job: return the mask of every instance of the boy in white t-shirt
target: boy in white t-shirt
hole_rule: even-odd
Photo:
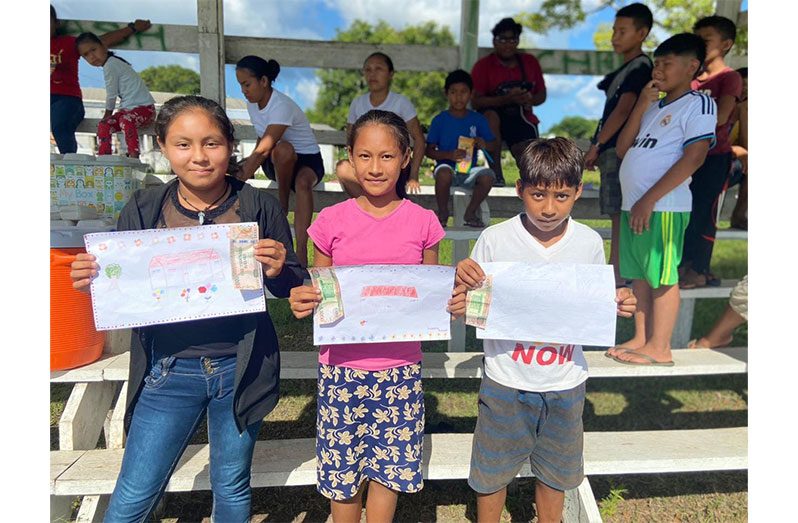
[[[506,487],[528,459],[536,479],[535,499],[539,521],[561,521],[565,491],[578,487],[583,480],[583,432],[582,421],[587,365],[580,345],[485,339],[484,344],[484,373],[479,394],[479,410],[473,443],[469,484],[477,493],[477,520],[482,521],[499,521],[506,496]],[[457,264],[457,284],[471,289],[480,287],[485,277],[479,262],[526,261],[553,263],[606,264],[603,242],[598,233],[570,218],[570,213],[582,190],[582,153],[571,140],[560,138],[532,140],[519,158],[520,177],[515,187],[526,212],[484,230],[475,244],[471,257]],[[629,288],[616,289],[619,316],[631,317],[637,301]],[[553,348],[562,356],[553,361],[539,357]],[[534,321],[534,318],[519,318],[519,321]]]
[[[653,80],[645,86],[617,142],[616,150],[622,161],[619,175],[622,191],[619,255],[621,277],[633,280],[633,289],[639,301],[638,311],[635,315],[635,336],[630,340],[607,351],[607,356],[623,364],[673,366],[670,339],[677,319],[680,299],[678,268],[682,254],[685,231],[690,220],[692,197],[689,186],[692,175],[703,163],[709,150],[715,142],[716,105],[710,96],[691,90],[691,82],[701,68],[706,53],[704,41],[692,33],[682,33],[667,39],[654,52]],[[660,91],[666,96],[658,101]]]

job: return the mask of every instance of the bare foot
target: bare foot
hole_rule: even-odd
[[[692,349],[708,349],[726,347],[730,345],[733,339],[733,336],[731,336],[726,340],[720,341],[711,339],[707,337],[702,337],[696,340],[695,339],[688,342],[687,348]]]
[[[626,342],[619,344],[608,349],[605,354],[608,356],[617,356],[619,353],[631,350],[635,351],[641,348],[645,345],[645,341],[638,340],[634,338]]]
[[[655,347],[649,344],[647,344],[640,348],[632,351],[619,352],[616,356],[619,359],[624,361],[642,364],[650,364],[650,362],[644,358],[639,356],[639,354],[644,354],[651,357],[658,362],[664,363],[672,361],[672,356],[670,347],[665,347],[664,349]]]

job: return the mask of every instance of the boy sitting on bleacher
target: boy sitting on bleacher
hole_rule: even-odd
[[[487,120],[483,115],[467,108],[473,88],[472,78],[466,71],[458,69],[450,73],[445,80],[444,90],[449,103],[449,108],[435,116],[430,124],[425,154],[437,162],[433,174],[435,181],[435,191],[438,208],[438,217],[442,226],[446,227],[449,215],[448,207],[449,191],[452,184],[473,190],[472,196],[464,214],[464,225],[481,228],[486,226],[476,213],[492,187],[495,176],[494,170],[476,165],[477,150],[485,151],[495,139]],[[470,150],[461,149],[462,143],[470,143]]]
[[[587,365],[580,345],[574,345],[572,357],[544,365],[526,356],[537,346],[551,345],[562,354],[564,344],[485,339],[484,344],[484,371],[479,396],[478,418],[473,441],[469,484],[477,493],[477,519],[481,522],[499,522],[506,496],[506,488],[528,459],[536,479],[535,496],[538,521],[561,521],[565,491],[578,487],[583,480],[583,433],[582,416],[587,376]],[[519,157],[520,178],[516,184],[517,195],[522,199],[525,211],[511,219],[487,228],[476,241],[471,258],[459,262],[456,273],[457,283],[471,289],[480,287],[486,276],[478,263],[514,261],[553,263],[605,264],[603,241],[596,232],[570,218],[570,213],[582,190],[582,153],[572,141],[560,138],[532,140]],[[615,289],[619,316],[629,317],[634,313],[636,300],[629,288]],[[535,321],[535,318],[519,318],[518,321]]]

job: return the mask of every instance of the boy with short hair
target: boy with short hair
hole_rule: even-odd
[[[620,175],[623,196],[622,203],[620,243],[620,276],[633,280],[633,290],[638,299],[638,310],[635,316],[635,335],[630,341],[607,350],[607,356],[626,364],[672,366],[670,339],[677,318],[680,300],[677,269],[681,255],[685,229],[690,219],[692,198],[689,187],[690,178],[703,163],[710,148],[715,143],[716,105],[711,98],[690,88],[691,82],[701,69],[705,54],[703,39],[694,34],[682,33],[667,39],[654,52],[653,80],[645,86],[617,142],[617,151],[622,160]],[[660,91],[666,96],[658,101]]]
[[[717,105],[716,145],[710,149],[705,161],[693,177],[690,187],[693,199],[690,223],[685,234],[680,286],[686,289],[710,285],[719,285],[720,281],[711,274],[710,264],[717,227],[716,220],[719,198],[728,180],[733,157],[729,135],[734,122],[732,116],[737,103],[741,99],[743,83],[741,75],[725,64],[724,58],[734,44],[737,26],[730,19],[720,16],[710,16],[697,20],[692,31],[706,43],[706,56],[704,62],[704,70],[691,84],[692,89],[709,95]]]
[[[471,75],[464,70],[458,69],[448,74],[445,80],[444,89],[450,107],[434,117],[429,129],[425,154],[437,162],[434,171],[436,200],[438,205],[438,217],[441,224],[445,228],[449,215],[448,207],[449,191],[452,184],[473,190],[471,199],[465,210],[464,217],[464,225],[481,228],[486,226],[477,212],[493,185],[495,174],[491,168],[476,166],[477,150],[487,150],[495,139],[487,120],[481,113],[467,109],[473,87]],[[461,137],[474,139],[473,147],[470,152],[458,147]],[[467,162],[469,167],[465,173],[455,169],[456,163]]]
[[[484,371],[479,396],[478,418],[473,441],[469,484],[477,493],[477,519],[481,522],[499,521],[506,496],[506,487],[516,475],[525,461],[529,460],[536,479],[535,498],[538,522],[559,522],[563,512],[564,491],[578,487],[583,480],[583,436],[582,415],[587,375],[587,365],[580,345],[573,345],[572,358],[561,358],[546,366],[527,356],[539,342],[485,339],[484,344]],[[571,140],[559,137],[551,139],[535,139],[525,149],[519,159],[520,177],[515,188],[526,210],[515,217],[485,229],[475,244],[471,257],[458,263],[456,273],[458,287],[479,288],[486,277],[479,264],[485,262],[518,261],[555,263],[605,264],[603,241],[595,231],[571,219],[569,214],[582,191],[583,154]],[[628,317],[634,312],[636,300],[629,288],[616,289],[618,315]],[[567,345],[544,343],[562,352]],[[533,317],[518,321],[534,321]]]
[[[593,171],[598,165],[601,181],[599,199],[601,213],[610,216],[612,228],[610,260],[615,272],[616,286],[621,286],[625,283],[620,277],[618,257],[619,231],[621,203],[621,190],[618,175],[621,160],[617,157],[615,145],[618,136],[634,106],[641,90],[650,80],[653,66],[650,58],[642,50],[642,45],[653,26],[653,15],[648,7],[640,3],[633,3],[618,10],[613,26],[612,45],[615,52],[623,56],[624,63],[621,67],[605,76],[597,87],[606,93],[606,101],[601,119],[591,140],[592,144],[585,156],[585,167]]]

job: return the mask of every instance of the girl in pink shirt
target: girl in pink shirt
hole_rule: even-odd
[[[369,520],[390,521],[393,517],[399,492],[418,492],[423,487],[422,468],[422,450],[424,419],[424,404],[421,380],[421,342],[392,342],[385,343],[324,346],[320,348],[317,420],[317,490],[331,501],[331,511],[334,521],[360,521],[366,480],[370,480],[366,510]],[[362,195],[322,210],[308,232],[315,246],[315,267],[372,264],[438,264],[438,242],[445,234],[434,212],[423,208],[406,199],[405,187],[409,175],[410,149],[408,127],[398,115],[387,111],[371,110],[356,120],[349,135],[348,154],[357,180],[363,190]],[[311,285],[292,288],[289,303],[296,318],[308,317],[321,299],[320,292]]]

